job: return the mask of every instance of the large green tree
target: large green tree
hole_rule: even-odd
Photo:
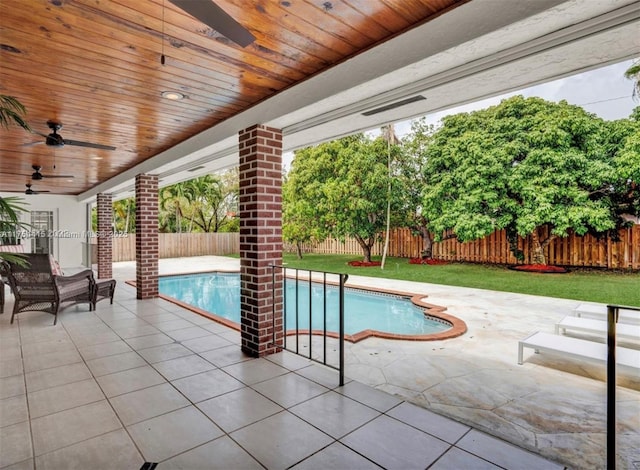
[[[435,130],[434,124],[427,124],[425,117],[412,121],[410,132],[403,137],[400,154],[394,163],[394,176],[396,183],[401,187],[400,194],[402,199],[403,209],[401,213],[405,215],[406,219],[398,223],[405,226],[421,236],[423,240],[422,257],[431,259],[433,241],[427,217],[423,210],[422,194],[426,186],[426,175],[427,151],[432,141]]]
[[[640,215],[640,107],[636,107],[629,118],[606,122],[605,143],[605,151],[615,167],[614,177],[608,186],[602,189],[609,196],[607,199],[611,205],[611,210],[616,220],[616,226],[623,226],[637,220]],[[617,235],[617,231],[613,231],[612,235]]]
[[[382,138],[371,138],[360,133],[316,146],[303,149],[296,152],[290,173],[290,180],[295,182],[295,188],[304,188],[304,191],[285,194],[287,201],[305,199],[307,204],[296,210],[296,214],[303,214],[307,211],[312,211],[312,215],[305,216],[304,220],[309,222],[309,229],[341,239],[352,236],[362,248],[364,261],[371,261],[371,249],[385,228],[388,198],[391,197],[391,213],[396,215],[398,206],[397,186],[392,185],[389,192],[389,176],[388,169],[389,151],[397,153],[397,146],[393,145],[390,149],[387,141]],[[285,215],[289,209],[285,207]]]
[[[284,177],[282,192],[282,215],[283,223],[282,232],[284,241],[292,244],[296,247],[297,258],[302,259],[302,248],[305,243],[324,240],[327,235],[326,228],[321,224],[316,223],[316,218],[317,214],[314,202],[307,193],[307,188],[303,178],[300,177],[301,171],[292,171]]]
[[[539,99],[514,96],[489,109],[445,117],[429,148],[425,176],[424,210],[436,234],[452,231],[462,241],[482,238],[499,229],[506,229],[508,234],[531,237],[534,263],[546,264],[544,249],[554,238],[566,236],[572,231],[580,235],[589,232],[604,232],[616,227],[612,183],[620,180],[620,160],[624,158],[635,167],[638,163],[637,154],[612,156],[615,152],[606,150],[606,124],[601,119],[565,102],[554,103]],[[629,177],[638,170],[628,168]]]

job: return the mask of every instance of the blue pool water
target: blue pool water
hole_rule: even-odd
[[[451,326],[426,318],[422,309],[416,306],[409,300],[400,296],[370,292],[355,289],[345,288],[345,333],[352,335],[364,330],[370,329],[389,333],[414,335],[431,334],[447,330]],[[240,324],[240,278],[238,273],[206,273],[202,274],[161,277],[159,281],[159,292],[163,294]],[[296,329],[295,309],[297,300],[299,314],[298,329],[308,329],[309,321],[309,281],[298,281],[286,279],[286,330]],[[312,283],[312,329],[323,329],[324,297],[321,284]],[[329,286],[326,293],[327,315],[327,330],[337,332],[339,328],[338,323],[338,288]]]

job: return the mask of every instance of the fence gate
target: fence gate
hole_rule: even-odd
[[[275,265],[271,265],[273,280],[279,272],[283,274],[283,318],[284,338],[283,345],[284,349],[329,367],[338,371],[340,387],[344,384],[344,287],[349,275],[336,273],[306,270]],[[273,316],[275,336],[276,311]]]

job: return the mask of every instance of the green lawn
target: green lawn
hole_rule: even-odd
[[[542,274],[519,272],[498,266],[456,263],[436,266],[424,265],[411,265],[406,258],[387,258],[385,269],[378,267],[349,267],[347,261],[362,259],[353,255],[330,255],[308,254],[300,261],[292,254],[285,254],[283,262],[289,267],[375,277],[469,287],[546,296],[621,305],[640,306],[640,273],[627,273],[600,271],[582,271],[578,270],[565,274]]]

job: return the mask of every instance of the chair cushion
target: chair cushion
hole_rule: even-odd
[[[19,244],[21,245],[0,245],[0,252],[19,253],[24,253],[24,245]]]
[[[21,298],[29,299],[34,300],[43,300],[43,301],[55,299],[54,291],[50,288],[41,288],[43,289],[35,288],[30,288],[26,289],[20,289],[19,294]]]
[[[59,287],[59,296],[61,301],[68,299],[77,297],[86,294],[87,300],[90,296],[90,286],[89,281],[85,279],[75,282],[70,283],[66,283],[62,286]]]
[[[51,273],[54,275],[64,275],[64,274],[57,260],[51,255],[49,255],[49,260],[51,268]]]
[[[25,272],[15,272],[13,275],[16,280],[19,284],[42,284],[51,283],[52,279],[51,275],[49,273],[39,272],[34,272],[29,271]]]

